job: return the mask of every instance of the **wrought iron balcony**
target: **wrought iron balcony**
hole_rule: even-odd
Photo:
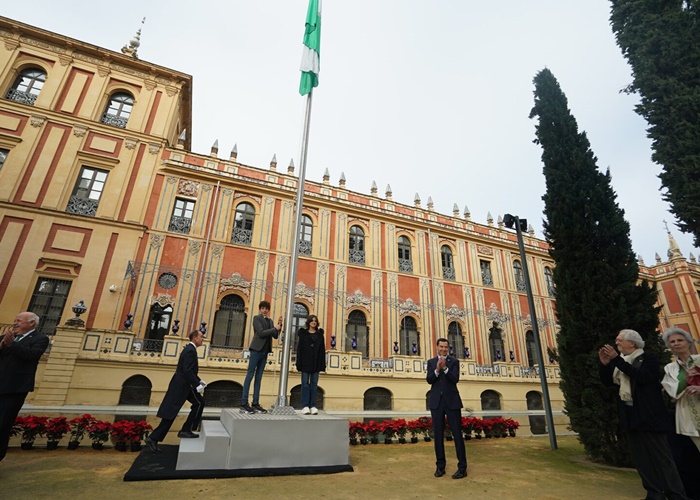
[[[102,123],[112,126],[120,128],[125,128],[128,121],[128,117],[122,117],[107,113],[104,113],[102,117]]]
[[[413,264],[411,260],[407,259],[403,259],[399,258],[399,271],[401,272],[408,273],[412,273],[413,271]]]
[[[312,242],[310,241],[305,241],[301,240],[303,241],[299,241],[299,254],[302,255],[312,255]]]
[[[172,216],[168,230],[174,232],[184,234],[189,234],[191,226],[192,221],[190,218],[178,216]]]
[[[456,277],[455,269],[450,267],[443,267],[443,279],[448,280],[455,281]]]
[[[247,246],[251,246],[252,242],[252,230],[248,230],[240,228],[234,228],[232,233],[231,242],[233,244],[243,245]]]
[[[482,282],[484,286],[492,286],[494,285],[493,278],[490,272],[486,272],[482,270]]]
[[[526,290],[526,285],[524,280],[522,277],[516,279],[516,287],[517,291],[521,292],[525,292]]]
[[[365,250],[357,250],[349,249],[349,263],[354,264],[360,264],[365,265]]]
[[[38,94],[34,94],[27,92],[15,89],[10,89],[5,97],[9,100],[29,105],[34,105]]]
[[[99,200],[95,200],[81,197],[75,195],[70,197],[68,204],[66,208],[66,212],[71,213],[88,216],[95,216],[97,208],[98,208]]]

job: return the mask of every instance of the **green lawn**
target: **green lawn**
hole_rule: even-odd
[[[582,448],[575,437],[558,437],[559,451],[550,451],[548,438],[513,438],[472,440],[466,443],[469,466],[469,478],[454,481],[449,476],[457,469],[453,443],[446,443],[448,462],[447,475],[439,479],[434,478],[434,456],[432,443],[354,446],[350,447],[350,460],[356,472],[329,475],[170,481],[122,482],[123,475],[136,457],[134,452],[119,453],[113,450],[95,451],[86,446],[72,452],[63,447],[55,451],[11,449],[4,461],[0,463],[0,496],[3,500],[48,498],[57,499],[100,499],[165,498],[169,500],[192,498],[216,499],[221,498],[318,498],[362,500],[372,498],[461,498],[467,496],[471,499],[642,499],[645,493],[635,471],[594,465],[585,459]]]

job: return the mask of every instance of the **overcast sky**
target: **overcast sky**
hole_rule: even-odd
[[[431,196],[437,212],[451,216],[455,202],[462,213],[467,205],[474,221],[485,224],[489,211],[495,219],[507,212],[527,219],[542,238],[544,180],[540,147],[534,144],[535,122],[527,117],[533,105],[533,76],[547,66],[559,81],[581,130],[586,131],[601,170],[610,167],[614,190],[630,224],[633,249],[650,265],[657,251],[665,262],[668,239],[662,220],[666,220],[685,257],[698,254],[690,236],[680,233],[660,194],[659,167],[651,162],[645,121],[632,110],[638,98],[619,93],[631,80],[630,70],[617,47],[609,25],[609,0],[503,0],[496,2],[465,0],[325,0],[323,4],[320,85],[314,93],[306,179],[319,182],[327,168],[334,186],[344,172],[348,189],[368,194],[374,180],[382,197],[390,184],[395,201],[411,205],[417,192],[424,208]],[[293,157],[297,173],[304,100],[298,93],[299,67],[307,0],[223,1],[153,0],[123,4],[98,0],[34,0],[29,8],[21,2],[4,2],[1,15],[116,51],[130,40],[145,15],[139,58],[193,75],[193,151],[207,155],[214,141],[219,139],[219,156],[225,159],[236,142],[241,163],[266,168],[275,153],[282,173]]]

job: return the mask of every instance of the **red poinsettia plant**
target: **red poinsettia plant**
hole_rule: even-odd
[[[411,437],[417,437],[418,435],[426,433],[427,431],[423,426],[423,424],[418,420],[412,420],[407,422],[407,428],[411,435]]]
[[[111,434],[116,443],[139,442],[147,436],[152,427],[144,420],[138,421],[120,420],[112,424]]]
[[[24,417],[18,416],[15,421],[12,432],[12,435],[21,435],[22,443],[33,443],[38,436],[43,436],[46,432],[46,426],[48,421],[48,417],[40,417],[29,415]]]
[[[89,426],[97,420],[89,414],[83,414],[82,416],[76,417],[69,421],[71,435],[70,440],[72,442],[78,442],[82,441],[85,433],[89,431]]]
[[[93,444],[100,444],[106,442],[109,438],[111,432],[112,426],[110,422],[98,420],[95,420],[87,426],[87,430],[89,438],[91,439]]]
[[[373,420],[370,420],[369,422],[364,425],[366,434],[372,438],[376,438],[381,431],[382,433],[382,429],[381,429],[379,424]]]
[[[65,434],[67,434],[71,429],[66,417],[56,417],[48,420],[46,424],[46,428],[45,432],[48,442],[57,442],[61,440]]]

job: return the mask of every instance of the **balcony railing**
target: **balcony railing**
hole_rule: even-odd
[[[29,105],[34,105],[38,94],[34,94],[16,89],[12,89],[7,93],[6,98],[9,100]]]
[[[455,269],[450,267],[443,267],[443,279],[448,280],[452,280],[453,282],[456,278]]]
[[[411,260],[409,259],[403,259],[399,258],[399,271],[401,272],[408,273],[412,273],[413,271],[413,264]]]
[[[250,230],[239,228],[234,228],[232,234],[231,239],[231,243],[240,245],[251,246],[252,240],[252,230]]]
[[[354,264],[365,264],[365,251],[363,250],[355,250],[351,249],[350,251],[349,249],[349,263]]]
[[[299,241],[299,254],[302,255],[312,255],[312,242],[310,241],[306,241],[303,240]]]
[[[91,216],[95,216],[99,204],[99,200],[87,199],[75,195],[70,197],[68,204],[66,208],[66,212],[71,213],[82,215]]]
[[[192,221],[190,218],[178,216],[172,216],[168,229],[169,231],[184,234],[189,234],[191,226]]]
[[[125,128],[128,121],[128,117],[122,117],[107,113],[104,113],[102,117],[102,123],[112,126],[120,128]]]

